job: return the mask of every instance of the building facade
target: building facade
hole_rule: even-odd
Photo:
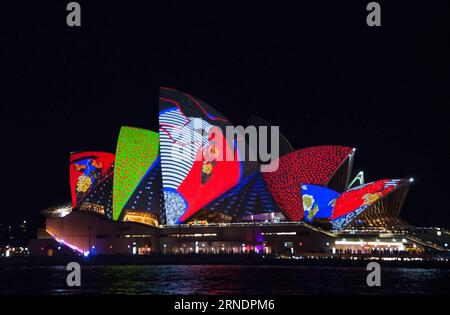
[[[46,227],[31,247],[34,254],[55,254],[54,244],[63,244],[75,252],[85,255],[101,254],[200,253],[244,253],[267,254],[334,253],[344,251],[361,252],[405,250],[424,247],[414,241],[396,237],[380,237],[383,231],[412,228],[398,217],[412,180],[398,179],[387,179],[366,183],[360,173],[353,178],[354,147],[325,145],[294,150],[282,134],[279,138],[280,155],[276,158],[276,168],[265,170],[257,161],[242,159],[241,153],[255,150],[242,133],[231,139],[224,133],[232,123],[211,106],[188,94],[167,88],[160,88],[159,132],[132,127],[121,127],[115,154],[93,151],[71,153],[70,159],[70,184],[72,204],[45,210]],[[361,238],[349,237],[339,240],[341,234],[350,229],[376,229],[375,233],[367,233]],[[259,127],[269,124],[259,120]]]

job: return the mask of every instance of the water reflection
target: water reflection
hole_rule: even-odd
[[[5,294],[158,294],[332,294],[449,294],[450,290],[446,283],[450,274],[449,270],[426,269],[384,268],[382,272],[382,287],[370,288],[366,286],[366,268],[292,266],[241,266],[167,265],[165,266],[82,266],[82,287],[76,289],[66,287],[67,272],[63,266],[55,267],[10,267],[0,270],[0,293]]]

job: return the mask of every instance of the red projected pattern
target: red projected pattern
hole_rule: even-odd
[[[237,152],[235,152],[235,158],[227,162],[221,158],[217,160],[211,159],[213,166],[207,165],[202,157],[204,151],[199,149],[197,153],[197,157],[189,173],[179,187],[178,191],[188,203],[188,207],[183,215],[180,219],[180,223],[186,220],[217,197],[238,183],[240,175],[239,164],[237,157]],[[219,137],[219,143],[224,143],[224,153],[218,153],[216,154],[231,157],[231,150],[226,141],[222,133],[216,132],[216,137]],[[209,147],[206,149],[219,151],[221,149]],[[208,176],[205,180],[205,167]]]
[[[349,156],[353,149],[349,147],[335,146],[316,146],[302,149],[280,157],[277,171],[263,173],[264,178],[272,195],[279,206],[290,220],[299,221],[304,217],[304,213],[301,194],[301,183],[307,183],[325,186],[331,179],[334,174]]]
[[[107,178],[106,176],[112,169],[115,157],[115,155],[111,153],[99,152],[80,152],[78,153],[72,153],[70,157],[70,184],[72,201],[72,205],[74,208],[80,205],[83,200],[89,193],[92,189],[101,183]]]
[[[159,114],[162,179],[164,194],[164,208],[166,216],[166,223],[170,225],[184,222],[190,217],[219,196],[237,184],[241,176],[241,163],[238,158],[236,149],[233,157],[232,150],[234,143],[228,141],[223,133],[226,126],[231,125],[221,114],[205,103],[187,94],[172,89],[160,88],[160,110]]]
[[[356,187],[345,192],[337,199],[335,205],[331,218],[333,220],[346,215],[362,207],[371,205],[381,198],[385,197],[390,192],[398,187],[401,180],[393,179],[394,180],[387,179],[381,180]]]

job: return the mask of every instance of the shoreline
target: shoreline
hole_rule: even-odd
[[[243,265],[266,266],[295,266],[328,267],[332,266],[339,267],[366,267],[369,262],[377,262],[384,267],[403,268],[438,269],[450,269],[450,262],[448,258],[440,260],[433,257],[402,256],[404,257],[363,256],[355,257],[355,255],[338,257],[322,256],[315,256],[314,258],[302,257],[301,259],[291,258],[281,258],[277,256],[238,254],[211,255],[205,254],[167,254],[163,255],[157,254],[141,256],[124,255],[83,257],[79,256],[61,256],[47,257],[37,256],[17,257],[0,258],[0,266],[5,267],[9,266],[22,267],[45,266],[65,266],[70,262],[77,262],[85,266],[93,266],[160,265]],[[393,260],[393,258],[398,259],[402,260]]]

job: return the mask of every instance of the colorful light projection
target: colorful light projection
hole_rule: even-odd
[[[228,221],[268,220],[312,221],[316,218],[331,218],[334,228],[342,228],[366,208],[398,187],[399,180],[384,180],[350,189],[339,197],[338,193],[321,186],[326,186],[352,153],[353,148],[338,146],[322,146],[307,148],[292,152],[292,148],[285,138],[284,152],[290,152],[280,157],[277,171],[266,173],[255,173],[257,163],[239,162],[236,141],[227,141],[223,133],[225,127],[231,125],[221,114],[203,102],[185,93],[161,87],[160,94],[159,133],[132,127],[122,127],[118,140],[116,162],[114,154],[99,152],[84,152],[72,154],[70,160],[70,181],[73,207],[78,208],[85,203],[94,210],[116,220],[124,220],[126,213],[132,220],[145,218],[147,223],[156,224],[156,220],[168,224],[184,223],[204,208],[206,214],[219,218],[226,217]],[[333,198],[336,202],[333,210]],[[158,159],[159,148],[161,153]]]
[[[204,207],[204,210],[219,212],[225,215],[230,216],[235,220],[238,220],[244,218],[249,219],[252,215],[276,213],[280,211],[267,188],[263,178],[260,172],[256,172],[245,177],[234,187]],[[268,220],[271,218],[277,219],[278,217],[268,215],[266,216],[254,216],[255,221],[259,218],[264,218]]]
[[[80,152],[70,154],[70,168],[69,172],[72,202],[72,206],[75,208],[79,207],[84,199],[92,189],[102,182],[107,176],[112,173],[113,165],[115,157],[113,153],[97,152]]]
[[[183,222],[197,212],[214,199],[238,183],[242,173],[242,163],[237,159],[238,149],[233,153],[234,143],[229,143],[225,138],[224,131],[229,122],[221,114],[205,103],[187,94],[172,89],[160,88],[160,103],[159,124],[161,155],[162,176],[164,195],[164,205],[167,225]]]
[[[385,179],[359,186],[346,191],[336,200],[335,206],[331,217],[333,229],[341,229],[347,225],[357,216],[370,206],[394,190],[398,188],[402,180],[396,179]]]
[[[163,216],[161,212],[162,206],[162,190],[161,167],[160,157],[158,157],[150,167],[129,199],[124,207],[127,216],[130,217],[131,213],[152,214],[154,218],[158,218],[156,224],[158,224]]]
[[[125,205],[146,173],[158,156],[159,142],[159,137],[158,133],[143,129],[131,127],[122,127],[119,136],[117,144],[115,168],[114,173],[113,196],[113,219],[117,221]]]
[[[304,215],[303,204],[300,189],[301,183],[307,183],[325,186],[331,179],[336,172],[343,164],[352,152],[354,148],[339,146],[317,146],[302,149],[280,157],[278,169],[274,172],[269,172],[263,173],[264,180],[277,203],[290,220],[297,221],[303,219]]]
[[[304,220],[307,222],[311,222],[315,219],[328,219],[331,217],[332,213],[336,200],[339,196],[338,192],[322,186],[309,184],[301,184],[301,192],[304,211]]]
[[[99,213],[103,213],[107,218],[112,220],[113,216],[112,212],[113,198],[113,172],[111,171],[106,175],[104,180],[95,187],[86,197],[82,203],[80,208],[83,210],[88,210],[93,211]],[[99,211],[98,207],[99,208],[104,211]]]

